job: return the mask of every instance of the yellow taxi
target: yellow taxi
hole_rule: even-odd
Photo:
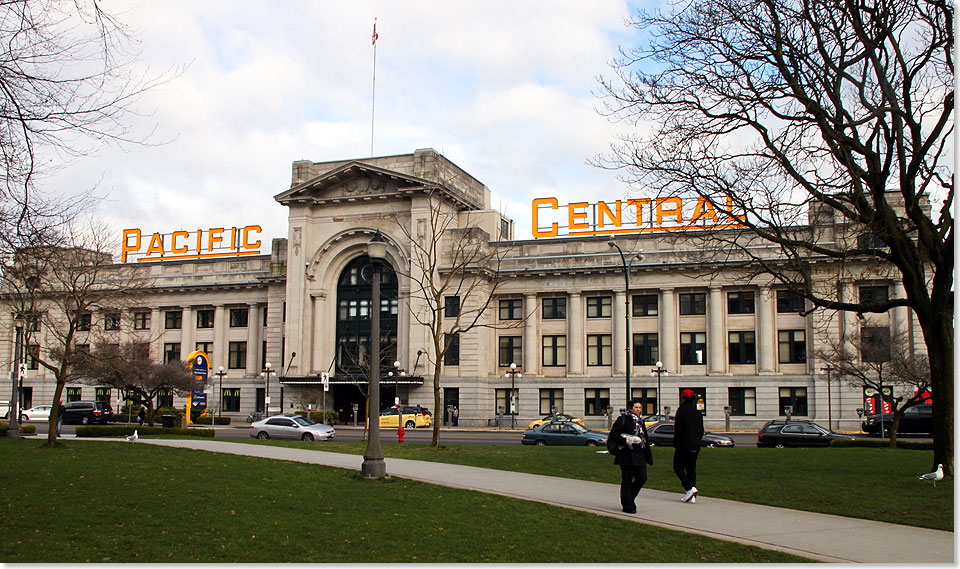
[[[554,421],[566,421],[578,423],[582,426],[585,424],[582,418],[578,418],[560,413],[557,414],[545,416],[541,419],[533,421],[529,424],[528,429],[533,429],[547,423]]]
[[[432,417],[430,413],[427,409],[420,407],[402,406],[402,416],[404,428],[407,429],[432,426]],[[399,424],[399,420],[400,414],[396,405],[381,411],[379,420],[380,428],[397,428]]]

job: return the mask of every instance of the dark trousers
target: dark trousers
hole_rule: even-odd
[[[621,482],[620,493],[621,505],[624,510],[635,511],[636,507],[635,500],[647,480],[646,463],[642,463],[638,465],[620,465],[621,471]]]
[[[699,448],[695,450],[687,450],[675,448],[673,467],[676,474],[685,490],[689,490],[696,485],[696,464],[699,452]]]

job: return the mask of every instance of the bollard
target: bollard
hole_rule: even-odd
[[[398,428],[398,441],[401,445],[404,441],[404,437],[405,431],[403,424],[401,423]]]

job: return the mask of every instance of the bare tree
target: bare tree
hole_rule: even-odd
[[[106,386],[117,389],[125,393],[126,397],[147,408],[147,418],[150,425],[154,424],[154,402],[161,391],[171,390],[180,395],[184,395],[195,387],[196,380],[184,362],[178,360],[165,363],[156,362],[151,359],[149,343],[132,343],[115,344],[100,340],[91,352],[74,351],[72,355],[71,376],[94,385]]]
[[[716,246],[708,257],[716,264],[736,260],[806,296],[817,308],[880,314],[900,305],[911,308],[920,324],[930,359],[935,423],[933,462],[953,471],[953,313],[945,308],[953,305],[953,196],[954,30],[952,2],[907,0],[843,2],[827,0],[685,0],[668,13],[641,14],[634,23],[648,38],[640,48],[623,49],[615,68],[618,76],[600,80],[607,112],[641,132],[620,138],[597,164],[621,169],[624,180],[669,194],[702,198],[720,215],[744,225],[744,231],[703,232]],[[836,285],[838,269],[843,274],[885,276],[903,284],[904,297],[862,302],[840,296]]]
[[[477,327],[486,327],[485,315],[494,299],[501,280],[499,271],[506,249],[490,244],[490,234],[471,223],[472,212],[460,212],[445,204],[439,191],[428,193],[429,213],[416,228],[397,224],[411,247],[409,270],[401,269],[398,273],[410,280],[409,302],[413,321],[426,328],[433,349],[428,352],[428,366],[432,367],[435,416],[433,427],[432,446],[439,446],[442,406],[442,374],[445,359],[452,348],[459,345],[459,338]]]
[[[25,319],[24,346],[35,346],[31,355],[39,365],[53,373],[56,383],[47,445],[56,445],[56,421],[60,402],[74,362],[78,333],[90,326],[93,313],[99,309],[115,313],[134,305],[149,282],[141,267],[114,265],[109,251],[112,247],[107,229],[93,225],[81,227],[74,223],[64,225],[63,231],[50,234],[46,245],[21,248],[3,267],[3,298],[11,311]]]
[[[889,403],[893,411],[892,423],[889,427],[891,448],[896,448],[896,435],[902,415],[908,409],[924,402],[930,387],[930,375],[929,360],[925,354],[914,354],[909,348],[909,342],[904,333],[889,334],[889,328],[872,328],[870,334],[865,333],[865,329],[842,342],[831,342],[819,351],[819,357],[835,368],[838,377],[845,379],[849,385],[862,388],[871,388],[878,393],[882,401]],[[883,414],[882,408],[876,412]]]

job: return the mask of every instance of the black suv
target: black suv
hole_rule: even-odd
[[[78,423],[85,425],[93,423],[107,424],[113,417],[113,412],[111,407],[108,403],[93,401],[73,401],[65,404],[65,409],[63,419],[63,423],[74,424]]]
[[[907,408],[902,413],[897,431],[898,434],[932,434],[933,421],[932,404],[926,403]],[[865,432],[872,435],[879,434],[881,422],[881,414],[865,415],[861,428]],[[893,413],[883,414],[884,437],[888,436],[893,423]]]
[[[839,439],[851,440],[855,437],[832,432],[811,421],[803,420],[775,420],[767,423],[759,430],[757,447],[811,447],[828,446],[832,440]]]

